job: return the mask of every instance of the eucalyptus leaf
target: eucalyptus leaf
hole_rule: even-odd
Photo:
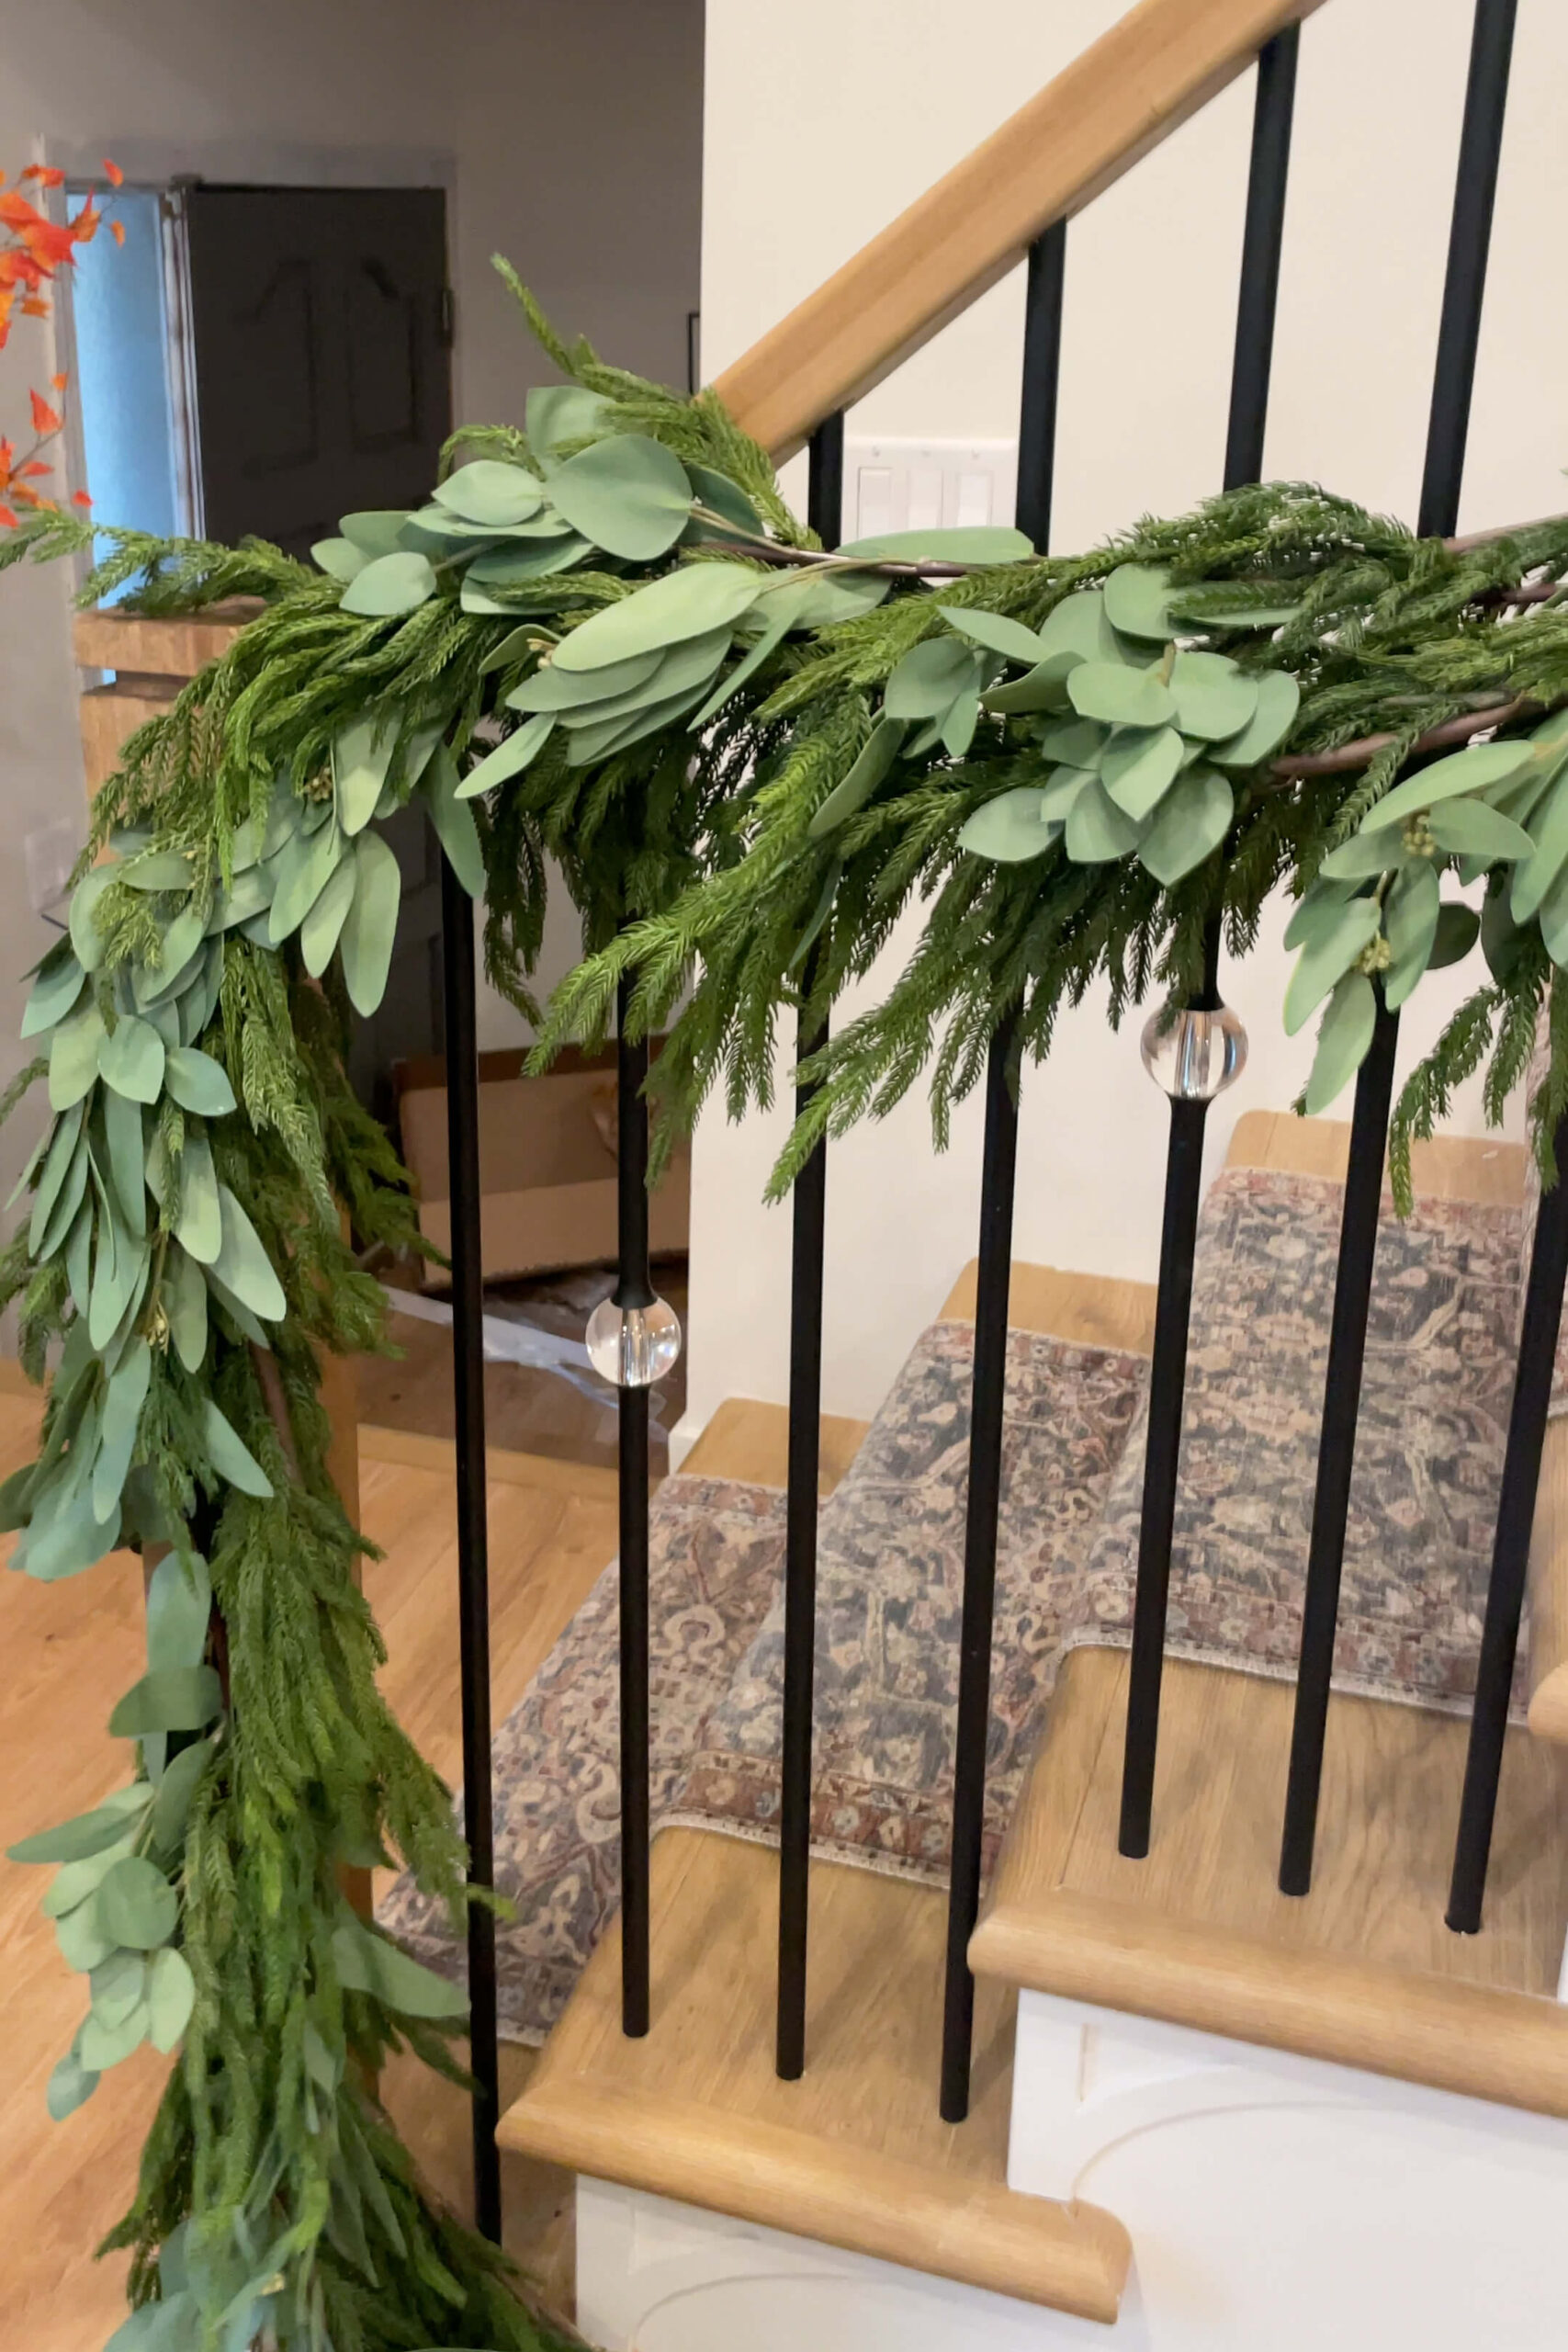
[[[553,711],[540,711],[510,734],[468,772],[458,787],[457,797],[464,800],[481,796],[524,770],[533,762],[553,730],[557,720]]]
[[[748,496],[728,476],[702,465],[685,459],[684,468],[697,500],[720,516],[739,533],[756,537],[765,537],[763,523]],[[696,521],[690,528],[692,536],[702,536],[711,527]]]
[[[513,609],[505,601],[505,591],[567,570],[592,552],[592,541],[575,534],[488,551],[468,566],[462,582],[459,600],[463,611],[503,613]]]
[[[207,1291],[202,1268],[175,1242],[170,1243],[164,1265],[162,1297],[176,1354],[187,1372],[197,1373],[205,1358],[208,1336]]]
[[[743,659],[721,678],[716,689],[690,722],[694,730],[708,723],[724,705],[763,666],[785,637],[792,623],[793,613],[788,607],[770,610],[764,628]]]
[[[29,1252],[39,1261],[51,1254],[61,1237],[73,1220],[86,1187],[88,1161],[85,1134],[85,1102],[79,1102],[62,1114],[53,1125],[34,1195],[29,1224]],[[53,1211],[63,1202],[62,1215],[56,1218]]]
[[[1375,899],[1357,898],[1341,906],[1303,947],[1286,991],[1282,1020],[1287,1034],[1294,1035],[1379,933],[1382,914]]]
[[[87,978],[68,941],[59,941],[43,960],[28,1000],[19,1030],[24,1041],[51,1028],[71,1012],[80,996]]]
[[[1485,790],[1513,778],[1527,768],[1533,755],[1529,741],[1513,741],[1471,746],[1437,761],[1404,780],[1380,800],[1362,820],[1360,831],[1367,833],[1406,822],[1408,819],[1451,797]]]
[[[115,867],[109,865],[100,865],[87,873],[76,886],[72,896],[68,918],[69,941],[82,968],[90,973],[99,968],[105,949],[95,921],[98,900],[118,878]]]
[[[1043,793],[1038,787],[1025,786],[1004,791],[972,812],[958,834],[958,847],[998,863],[1020,863],[1043,854],[1055,837],[1041,817]]]
[[[154,1102],[162,1090],[166,1051],[162,1036],[151,1023],[136,1015],[122,1014],[112,1035],[105,1035],[100,1043],[98,1056],[99,1073],[114,1091],[141,1105]]]
[[[459,2018],[468,2015],[467,1992],[421,1964],[389,1939],[352,1919],[345,1919],[333,1935],[333,1958],[344,1989],[372,1996],[389,2007],[412,2017],[430,2018]]]
[[[432,493],[435,503],[465,521],[492,526],[521,523],[537,513],[544,500],[543,484],[523,468],[497,459],[476,459],[455,469]]]
[[[1048,759],[1088,771],[1100,770],[1107,751],[1118,739],[1115,731],[1097,722],[1074,717],[1052,718],[1042,722],[1037,737],[1042,752]],[[1148,738],[1141,733],[1123,740],[1128,743],[1147,741]]]
[[[209,1736],[181,1749],[167,1763],[153,1801],[150,1824],[150,1837],[154,1852],[168,1860],[175,1859],[183,1843],[190,1803],[196,1788],[216,1752],[216,1741]]]
[[[1094,775],[1073,797],[1066,818],[1065,847],[1071,861],[1080,864],[1104,863],[1124,856],[1137,846],[1144,829],[1112,802],[1098,776]]]
[[[139,1280],[151,1260],[146,1239],[132,1236],[107,1198],[100,1203],[88,1318],[89,1338],[95,1350],[103,1351],[122,1316]]]
[[[563,672],[552,662],[544,665],[505,697],[506,707],[521,713],[558,712],[583,705],[597,704],[612,696],[635,690],[652,677],[665,656],[656,649],[620,662],[584,672]]]
[[[554,665],[569,673],[594,669],[733,625],[754,601],[763,583],[756,570],[716,560],[695,562],[654,580],[617,602],[601,609],[566,636],[554,655]]]
[[[158,2051],[165,2054],[172,2052],[186,2032],[195,2003],[195,1978],[181,1951],[168,1947],[156,1952],[148,1965],[148,2037]]]
[[[851,766],[813,815],[808,829],[809,839],[821,840],[843,825],[868,802],[892,769],[908,730],[903,720],[886,717],[878,720]]]
[[[787,615],[790,628],[823,628],[875,608],[888,596],[894,583],[888,576],[844,570],[781,573],[760,585],[757,604],[742,621],[747,627],[762,616],[773,616],[782,611]]]
[[[1151,672],[1105,661],[1085,661],[1073,669],[1066,681],[1068,698],[1079,716],[1115,725],[1151,727],[1167,725],[1177,716],[1177,705],[1171,691]]]
[[[1384,929],[1393,958],[1382,977],[1383,994],[1391,1010],[1396,1010],[1407,1000],[1428,967],[1440,910],[1438,876],[1429,863],[1413,862],[1399,873],[1386,896],[1384,912]]]
[[[1337,918],[1338,910],[1358,892],[1356,881],[1318,881],[1314,883],[1293,910],[1283,934],[1283,944],[1289,951],[1327,935]]]
[[[265,910],[270,902],[275,876],[271,863],[255,865],[235,876],[231,888],[217,892],[206,925],[206,935],[209,942],[224,931],[242,925]]]
[[[556,716],[568,729],[600,725],[613,718],[623,718],[699,687],[705,693],[733,642],[728,627],[677,644],[666,650],[646,680],[602,700],[563,707]]]
[[[213,1467],[220,1476],[246,1495],[264,1499],[270,1498],[274,1491],[268,1476],[210,1396],[202,1400],[202,1437]]]
[[[1440,907],[1433,948],[1428,962],[1428,969],[1438,969],[1461,960],[1472,951],[1479,933],[1481,921],[1473,909],[1457,902],[1446,902]]]
[[[1554,965],[1560,967],[1568,967],[1568,869],[1557,877],[1539,909],[1539,921],[1542,940]]]
[[[649,705],[642,706],[592,727],[579,728],[569,739],[568,761],[575,766],[597,763],[662,729],[693,710],[704,696],[706,679],[697,685]]]
[[[201,1555],[169,1551],[152,1571],[147,1593],[147,1658],[151,1670],[195,1668],[203,1663],[209,1637],[212,1599],[209,1571]]]
[[[1021,677],[989,687],[981,695],[982,706],[988,710],[1008,715],[1028,714],[1042,711],[1065,711],[1068,707],[1066,680],[1086,657],[1069,650],[1056,650]]]
[[[1524,923],[1540,906],[1568,861],[1568,775],[1561,776],[1534,814],[1530,828],[1535,847],[1529,859],[1515,869],[1509,897],[1509,910],[1515,923]]]
[[[1223,843],[1234,815],[1235,797],[1229,779],[1207,765],[1198,763],[1187,771],[1161,802],[1157,815],[1138,849],[1144,867],[1168,888],[1203,862]]]
[[[339,529],[344,537],[368,557],[378,557],[395,552],[400,545],[400,533],[409,517],[408,509],[361,511],[340,517]]]
[[[1118,729],[1112,732],[1099,760],[1099,774],[1111,800],[1129,817],[1139,820],[1152,813],[1182,768],[1184,744],[1180,732],[1168,726],[1152,729]],[[1065,727],[1058,730],[1065,737],[1070,730]],[[1087,728],[1090,722],[1079,721],[1078,728]]]
[[[93,1202],[84,1198],[65,1237],[64,1250],[69,1287],[82,1329],[85,1331],[91,1290],[91,1254],[95,1218]]]
[[[691,515],[694,491],[678,458],[660,442],[642,435],[618,434],[603,438],[567,460],[550,479],[549,500],[578,533],[604,550],[631,561],[650,561],[666,552],[681,536]]]
[[[395,942],[401,888],[400,875],[395,854],[378,835],[365,832],[355,842],[356,881],[354,899],[344,921],[340,941],[344,984],[353,1005],[366,1018],[376,1011],[383,996]]]
[[[68,1968],[87,1974],[109,1957],[121,1939],[108,1933],[100,1923],[98,1896],[53,1923],[57,1947]]]
[[[244,1338],[254,1346],[263,1350],[270,1350],[271,1343],[264,1327],[236,1295],[229,1290],[209,1267],[203,1270],[207,1286],[212,1297],[224,1311]]]
[[[223,1238],[218,1185],[209,1147],[204,1136],[197,1133],[186,1133],[181,1162],[179,1211],[174,1225],[175,1236],[186,1251],[200,1264],[209,1265],[217,1258]]]
[[[122,865],[118,878],[129,887],[146,892],[188,891],[193,878],[189,859],[184,853],[170,849],[146,851]]]
[[[320,978],[330,963],[355,896],[357,877],[356,861],[346,856],[336,867],[300,926],[299,942],[301,959],[310,978]]]
[[[19,1177],[6,1203],[6,1209],[14,1207],[35,1181],[46,1158],[56,1131],[56,1124],[51,1121],[41,1131],[24,1162]]]
[[[165,1055],[164,1085],[171,1098],[184,1110],[207,1117],[222,1116],[238,1108],[231,1082],[220,1063],[197,1048],[181,1046],[170,1048]]]
[[[250,1217],[229,1186],[219,1184],[221,1235],[220,1251],[210,1264],[211,1273],[258,1317],[274,1322],[282,1321],[288,1310],[283,1288]]]
[[[344,832],[351,836],[359,834],[371,819],[388,775],[398,740],[398,721],[384,717],[355,719],[334,739],[332,749],[335,812]]]
[[[130,1856],[114,1864],[98,1893],[96,1903],[102,1931],[116,1946],[146,1951],[165,1944],[178,1924],[178,1895],[162,1872],[145,1857]]]
[[[152,1801],[152,1792],[142,1782],[122,1791],[98,1806],[59,1826],[21,1839],[5,1849],[8,1860],[20,1864],[66,1864],[101,1853],[118,1843],[126,1834],[128,1821],[135,1821]]]
[[[51,2072],[46,2090],[46,2107],[51,2119],[56,2121],[64,2120],[91,2097],[97,2086],[98,2075],[84,2067],[74,2050],[59,2062]]]
[[[117,1091],[106,1091],[102,1099],[104,1131],[110,1180],[117,1207],[129,1231],[139,1239],[146,1231],[145,1124],[142,1104]],[[165,1049],[165,1079],[173,1057]]]
[[[351,582],[370,560],[367,552],[344,537],[328,537],[313,544],[310,548],[311,559],[325,574],[345,583]]]
[[[1305,1109],[1313,1116],[1326,1109],[1359,1069],[1371,1045],[1376,1024],[1376,995],[1370,978],[1359,971],[1343,976],[1335,987],[1320,1028],[1315,1056],[1305,1091]]]
[[[1177,722],[1185,736],[1204,741],[1222,741],[1235,736],[1250,725],[1258,711],[1258,687],[1227,655],[1182,650],[1176,654],[1169,686],[1177,704]]]
[[[1356,833],[1324,857],[1318,873],[1329,880],[1350,881],[1370,879],[1402,865],[1406,858],[1400,841],[1389,833]]]
[[[436,748],[420,786],[446,856],[463,888],[472,899],[484,895],[487,873],[476,822],[467,802],[458,798],[459,777],[449,750],[444,741]]]
[[[267,941],[274,946],[281,944],[299,927],[337,868],[350,852],[349,831],[359,831],[359,826],[349,829],[333,821],[313,834],[297,834],[279,855],[267,925]]]
[[[97,1079],[99,1048],[107,1034],[103,1018],[92,999],[54,1029],[50,1056],[47,1091],[51,1108],[58,1113],[68,1109],[87,1096]]]
[[[1125,562],[1108,574],[1103,593],[1106,616],[1119,631],[1137,639],[1165,640],[1172,637],[1170,575],[1167,568]]]
[[[570,385],[536,387],[527,392],[525,413],[525,429],[530,447],[539,456],[568,444],[589,439],[604,430],[611,405],[604,396]]]
[[[882,710],[888,719],[908,720],[932,718],[945,713],[960,692],[977,684],[976,656],[967,646],[950,637],[931,637],[919,643],[895,665],[886,682]]]
[[[1536,845],[1530,834],[1510,818],[1479,799],[1459,798],[1442,803],[1429,812],[1428,825],[1439,851],[1484,858],[1489,861],[1530,859]]]
[[[436,592],[436,577],[428,557],[417,551],[404,549],[371,560],[346,586],[340,603],[343,610],[366,617],[398,617],[419,608]]]
[[[1041,796],[1041,820],[1048,824],[1065,825],[1073,806],[1089,784],[1097,780],[1094,771],[1077,769],[1069,765],[1062,765],[1053,769]]]
[[[980,714],[979,692],[976,685],[972,684],[961,690],[942,719],[941,738],[944,748],[953,759],[964,759],[972,745]]]
[[[55,1873],[39,1907],[43,1916],[52,1920],[63,1917],[94,1895],[114,1862],[134,1849],[136,1824],[129,1822],[123,1825],[120,1839],[101,1852],[62,1866]]]
[[[24,1536],[13,1551],[11,1565],[39,1581],[59,1581],[92,1567],[115,1548],[118,1534],[118,1518],[100,1523],[94,1515],[90,1485],[85,1481],[78,1492],[63,1485],[49,1491],[51,1500],[47,1509],[41,1497]]]
[[[1107,613],[1103,591],[1075,591],[1055,605],[1042,625],[1039,634],[1046,655],[1068,654],[1080,661],[1114,662],[1121,656],[1117,635]]]
[[[144,1998],[148,1963],[140,1952],[117,1950],[91,1973],[91,1999],[94,2015],[107,2028],[124,2021]]]
[[[104,2023],[96,2013],[89,2016],[82,2028],[79,2045],[81,2065],[93,2074],[101,2074],[130,2055],[147,2037],[149,2013],[145,2004],[138,2002],[114,2027]]]
[[[1040,662],[1048,650],[1038,633],[1012,618],[978,608],[943,605],[938,608],[952,628],[970,642],[1030,668]]]
[[[138,1738],[166,1732],[206,1729],[223,1710],[222,1690],[217,1671],[208,1664],[151,1669],[118,1701],[110,1715],[108,1728],[113,1736]],[[136,1944],[134,1936],[119,1935],[119,1942]]]
[[[1021,531],[1009,526],[984,526],[909,530],[842,544],[837,552],[842,557],[874,560],[948,561],[979,567],[1024,560],[1036,553],[1032,541]]]
[[[1257,701],[1252,716],[1235,735],[1211,745],[1206,756],[1214,763],[1228,769],[1247,769],[1256,766],[1276,752],[1292,728],[1300,704],[1300,688],[1294,675],[1286,670],[1268,671],[1256,676]]]
[[[107,1382],[98,1453],[93,1469],[92,1498],[95,1519],[104,1522],[118,1510],[151,1379],[151,1350],[145,1339],[138,1339]]]

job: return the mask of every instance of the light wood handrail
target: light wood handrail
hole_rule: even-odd
[[[1320,6],[1322,0],[1141,0],[1114,26],[717,378],[715,389],[741,424],[780,462],[798,449],[823,418],[864,394],[1009,271],[1043,229],[1082,209],[1246,69],[1268,39]]]

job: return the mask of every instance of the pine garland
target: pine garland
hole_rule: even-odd
[[[383,1300],[344,1240],[423,1248],[404,1172],[343,1074],[347,1027],[384,984],[399,885],[377,823],[420,797],[465,888],[486,896],[489,976],[544,1026],[534,1061],[606,1034],[626,977],[634,1030],[671,1027],[654,1072],[656,1163],[716,1087],[733,1116],[773,1098],[781,1019],[819,1023],[919,905],[921,934],[886,998],[806,1062],[817,1090],[773,1171],[782,1193],[818,1138],[888,1111],[927,1073],[938,1144],[1008,1021],[1016,1061],[1048,1054],[1059,1012],[1104,978],[1113,1023],[1153,990],[1192,991],[1213,921],[1241,957],[1281,882],[1302,900],[1297,994],[1327,1009],[1314,1084],[1348,1080],[1364,1007],[1470,937],[1462,913],[1438,914],[1438,869],[1489,874],[1481,943],[1489,973],[1404,1090],[1391,1143],[1396,1192],[1408,1195],[1409,1148],[1485,1062],[1487,1114],[1500,1117],[1548,1003],[1551,1068],[1532,1108],[1543,1172],[1568,1094],[1568,933],[1541,816],[1568,788],[1553,714],[1568,704],[1568,521],[1448,548],[1303,484],[1246,489],[1066,561],[993,532],[826,555],[784,508],[766,458],[707,393],[687,401],[561,343],[512,278],[536,334],[571,382],[530,397],[525,423],[456,435],[431,504],[406,516],[348,516],[310,568],[255,542],[234,550],[116,532],[87,597],[131,584],[142,611],[187,613],[240,594],[263,605],[226,653],[132,738],[97,802],[64,943],[40,967],[27,1025],[44,1046],[0,1108],[46,1080],[54,1119],[28,1171],[32,1214],[0,1257],[0,1305],[17,1299],[27,1368],[55,1362],[39,1458],[0,1493],[33,1574],[73,1574],[129,1542],[152,1560],[148,1673],[115,1711],[135,1778],[102,1808],[17,1850],[59,1866],[49,1903],[92,2006],[51,2090],[62,2116],[141,2038],[180,2049],[123,2222],[134,2307],[115,2352],[274,2343],[283,2352],[408,2352],[434,2343],[520,2352],[553,2339],[496,2254],[430,2202],[367,2084],[403,2045],[447,2071],[461,2000],[349,1911],[341,1875],[400,1858],[460,1922],[465,1863],[446,1793],[386,1711],[374,1679],[384,1653],[354,1573],[366,1550],[330,1485],[319,1356],[384,1347]],[[1375,813],[1433,755],[1427,734],[1506,707],[1500,745],[1421,786],[1401,826]],[[553,867],[580,917],[585,955],[540,1017],[531,994]],[[83,549],[101,532],[44,514],[0,546],[0,563]],[[1115,801],[1120,761],[1166,762],[1146,806]]]

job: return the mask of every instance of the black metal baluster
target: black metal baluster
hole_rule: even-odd
[[[804,2070],[807,1960],[818,1517],[818,1504],[826,1156],[825,1141],[815,1148],[794,1185],[781,1791],[778,1962],[776,2008],[776,2071],[783,2079],[797,2079]],[[807,518],[828,549],[840,544],[843,490],[843,417],[840,412],[819,426],[811,442]],[[827,1019],[813,1021],[808,1010],[818,967],[814,949],[801,976],[803,1000],[796,1033],[797,1063],[827,1043]],[[816,1088],[796,1084],[796,1116],[807,1108]]]
[[[1009,1073],[1016,1024],[1010,1019],[998,1029],[991,1043],[987,1069],[965,1534],[941,2094],[941,2114],[947,2122],[962,2121],[968,2113],[974,1995],[966,1951],[977,1914],[980,1885],[997,1544],[999,1505],[1018,1114]]]
[[[1562,1120],[1553,1137],[1560,1180],[1540,1200],[1531,1254],[1501,1488],[1447,1921],[1456,1933],[1479,1933],[1526,1583],[1531,1535],[1568,1265],[1568,1118]]]
[[[479,1130],[479,1091],[473,906],[448,862],[442,857],[444,1016],[448,1116],[463,1781],[468,1884],[490,1889],[494,1876]],[[500,2169],[495,2136],[499,2115],[495,1917],[489,1905],[470,1903],[468,1914],[468,1959],[475,2222],[482,2235],[499,2244],[502,2220]]]
[[[1201,1199],[1202,1151],[1209,1098],[1172,1097],[1130,1667],[1119,1841],[1122,1854],[1142,1859],[1149,1849],[1194,1255]],[[1292,24],[1276,36],[1259,52],[1223,486],[1235,489],[1261,478],[1300,30]],[[1220,929],[1217,915],[1206,932],[1204,985],[1188,1011],[1216,1011]]]
[[[985,1790],[1018,1114],[1009,1073],[1017,1024],[1010,1018],[991,1040],[987,1069],[958,1697],[940,2103],[942,2120],[961,2122],[968,2113],[975,1987],[966,1951],[977,1915],[982,1862]],[[1016,520],[1042,554],[1048,547],[1054,470],[1066,251],[1065,221],[1046,229],[1030,249],[1027,276]]]
[[[1279,1880],[1282,1893],[1303,1896],[1310,1889],[1343,1550],[1397,1027],[1379,993],[1378,1030],[1357,1083],[1303,1613],[1303,1638]],[[1517,0],[1478,0],[1474,21],[1417,526],[1422,535],[1448,535],[1456,528]]]
[[[1282,1893],[1303,1896],[1310,1889],[1346,1532],[1398,1030],[1398,1015],[1387,1008],[1379,986],[1373,1040],[1357,1080],[1342,1216],[1307,1569],[1279,1883]]]
[[[623,2032],[634,2038],[647,2034],[649,2025],[649,1386],[627,1384],[624,1378],[618,1391],[619,1619],[619,1684]],[[613,1302],[624,1311],[648,1307],[655,1300],[649,1274],[647,1103],[642,1091],[649,1065],[647,1040],[630,1041],[626,1035],[633,979],[623,976],[617,989],[617,1282]]]
[[[1473,28],[1417,527],[1422,535],[1448,536],[1456,531],[1517,10],[1517,0],[1477,0]]]

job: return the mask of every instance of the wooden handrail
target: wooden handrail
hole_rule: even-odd
[[[1009,271],[1044,229],[1083,208],[1247,68],[1268,39],[1320,6],[1322,0],[1139,0],[1139,4],[717,378],[715,388],[739,423],[780,462],[798,449],[821,420],[864,394]]]

